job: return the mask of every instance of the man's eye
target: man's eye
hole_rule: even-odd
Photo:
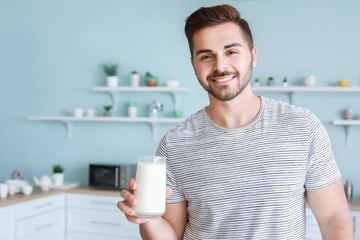
[[[205,55],[201,57],[201,60],[207,60],[211,58],[211,56],[209,55]]]
[[[233,50],[229,50],[231,51],[228,51],[228,55],[230,55],[237,54],[237,51]]]

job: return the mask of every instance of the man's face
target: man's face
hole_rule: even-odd
[[[204,28],[196,32],[193,36],[193,40],[194,46],[192,62],[196,75],[200,83],[205,90],[218,100],[225,101],[231,100],[241,93],[244,88],[249,84],[251,77],[252,69],[256,64],[257,51],[255,47],[250,50],[241,30],[239,26],[234,23],[223,23],[218,25]]]

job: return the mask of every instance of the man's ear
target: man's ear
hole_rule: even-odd
[[[252,67],[255,67],[257,64],[257,48],[254,46],[251,52],[252,56]]]

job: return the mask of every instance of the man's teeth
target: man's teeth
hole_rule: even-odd
[[[225,82],[230,80],[234,77],[229,77],[227,78],[216,80],[218,82]]]

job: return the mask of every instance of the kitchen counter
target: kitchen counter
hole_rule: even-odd
[[[70,189],[58,189],[54,190],[52,189],[46,192],[41,191],[39,187],[35,186],[34,185],[34,189],[31,195],[26,196],[22,193],[18,193],[13,195],[7,195],[9,196],[5,199],[0,199],[0,207],[6,206],[34,199],[36,199],[55,194],[66,192],[76,193],[89,194],[107,195],[110,196],[119,196],[119,200],[121,199],[120,194],[120,190],[107,190],[94,188],[87,186],[80,186],[76,188]]]
[[[39,187],[34,186],[34,189],[31,195],[26,196],[21,193],[16,194],[14,195],[10,195],[5,199],[0,199],[0,207],[22,202],[43,197],[48,196],[59,193],[67,192],[85,194],[93,194],[102,195],[115,196],[119,196],[119,200],[121,199],[120,192],[120,190],[109,190],[99,189],[83,185],[76,188],[70,189],[51,190],[46,192],[41,191]],[[350,205],[350,209],[353,211],[360,211],[360,197],[356,197],[358,198],[353,198]]]

